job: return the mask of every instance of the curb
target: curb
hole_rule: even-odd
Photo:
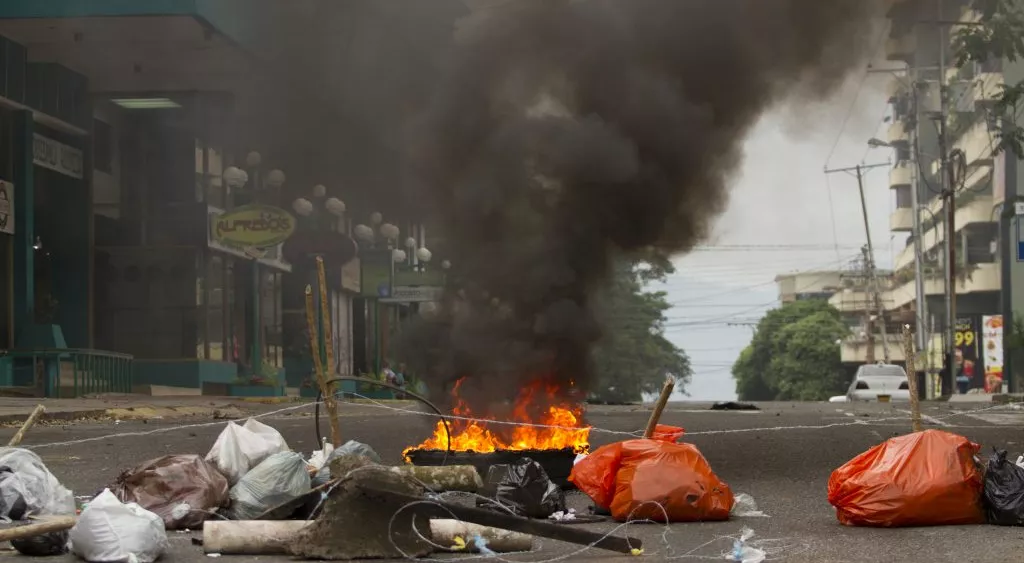
[[[87,410],[45,412],[39,417],[39,421],[70,421],[85,418],[98,418],[106,416],[107,409],[89,409]],[[0,424],[21,424],[27,419],[30,413],[15,414],[0,415]]]

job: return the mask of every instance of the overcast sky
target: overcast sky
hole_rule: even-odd
[[[674,260],[678,270],[662,288],[675,306],[669,314],[668,337],[689,354],[694,370],[689,400],[726,400],[736,398],[730,367],[752,336],[752,326],[766,311],[778,305],[774,277],[780,273],[805,270],[834,269],[848,262],[866,241],[856,178],[844,173],[825,175],[824,169],[891,161],[891,150],[867,148],[867,140],[872,137],[886,138],[888,110],[884,88],[892,75],[876,73],[855,75],[836,97],[816,108],[783,108],[765,117],[747,141],[745,162],[734,183],[729,208],[717,222],[714,235],[706,247]],[[894,241],[887,224],[895,202],[888,185],[888,168],[878,168],[865,173],[865,187],[868,211],[877,265],[889,268],[893,255],[903,247],[905,235]]]

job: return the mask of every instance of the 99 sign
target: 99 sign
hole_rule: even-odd
[[[956,347],[968,346],[973,346],[975,342],[975,332],[970,330],[965,331],[955,331],[955,343]]]

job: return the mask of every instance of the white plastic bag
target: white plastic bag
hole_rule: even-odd
[[[10,473],[4,471],[0,483],[0,517],[18,519],[31,515],[37,516],[50,515],[74,515],[76,508],[72,492],[63,486],[56,477],[52,475],[37,454],[23,448],[3,447],[0,451],[0,468],[10,468]],[[12,514],[12,508],[19,507],[18,512],[24,502],[24,514]]]
[[[119,562],[132,563],[151,563],[160,557],[169,545],[163,521],[159,516],[132,503],[122,504],[108,488],[90,502],[82,512],[70,533],[70,548],[73,553],[88,562],[103,563]]]
[[[229,511],[230,517],[237,520],[249,520],[254,519],[265,511],[278,505],[295,499],[311,490],[311,481],[305,460],[300,454],[293,452],[280,452],[272,455],[250,471],[230,490],[231,505]]]
[[[288,447],[283,437],[275,429],[250,418],[243,426],[233,422],[228,423],[215,442],[205,459],[214,464],[228,479],[232,485],[236,483],[251,469],[273,454],[288,451]]]

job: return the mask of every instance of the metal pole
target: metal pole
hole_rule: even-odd
[[[855,169],[861,203],[867,242],[867,253],[865,257],[873,303],[879,323],[882,340],[884,361],[889,364],[890,358],[888,346],[884,313],[879,293],[878,283],[874,261],[874,256],[864,189],[862,168],[859,164]],[[871,361],[873,362],[874,351],[872,343],[870,347]],[[873,322],[869,327],[869,331],[873,331]],[[873,333],[870,338],[873,340]]]
[[[911,83],[913,124],[910,131],[911,137],[911,152],[910,159],[913,164],[911,168],[911,202],[913,210],[913,228],[914,250],[915,280],[915,307],[916,311],[915,320],[918,351],[925,351],[928,347],[927,314],[927,304],[923,265],[923,236],[920,212],[920,191],[921,180],[918,170],[917,155],[919,151],[918,141],[919,111],[917,98],[916,73],[912,68]]]
[[[943,396],[950,396],[953,392],[955,377],[956,284],[955,182],[954,173],[950,164],[947,141],[947,130],[948,94],[945,76],[946,65],[945,54],[947,39],[945,27],[939,27],[939,72],[940,106],[938,143],[942,169],[941,180],[945,197],[946,233],[946,245],[947,255],[945,272],[946,276],[946,371],[943,380]],[[942,0],[938,0],[937,4],[940,21],[942,12]]]

